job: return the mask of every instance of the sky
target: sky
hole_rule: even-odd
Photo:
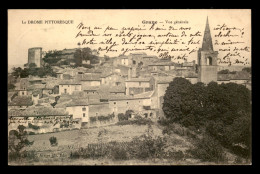
[[[211,10],[203,10],[199,9],[197,10],[8,10],[8,65],[18,65],[23,66],[28,60],[28,49],[32,47],[42,47],[43,51],[54,50],[61,50],[67,48],[78,48],[77,43],[83,39],[75,37],[78,31],[77,26],[81,21],[86,25],[103,27],[110,26],[119,28],[123,26],[136,26],[141,25],[143,20],[150,21],[163,21],[167,20],[176,21],[176,20],[189,21],[189,26],[192,26],[193,31],[199,31],[204,32],[207,15],[208,17],[213,41],[215,39],[214,35],[218,33],[212,29],[220,24],[224,23],[229,26],[234,26],[244,28],[244,34],[243,36],[244,46],[249,46],[251,50],[251,10]],[[73,24],[22,24],[22,20],[27,22],[29,20],[73,20]],[[197,60],[197,53],[194,53],[188,57],[188,61]],[[251,52],[249,52],[244,55],[250,59],[251,59]],[[111,56],[118,56],[118,53],[105,54]],[[219,56],[223,56],[224,52],[219,52]],[[219,49],[218,46],[214,46],[215,51]],[[89,47],[92,49],[97,49],[98,45],[95,47]]]

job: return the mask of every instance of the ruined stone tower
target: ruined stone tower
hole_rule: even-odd
[[[212,81],[217,81],[217,60],[218,52],[213,50],[213,46],[212,41],[209,24],[208,20],[208,16],[207,18],[206,25],[204,33],[203,41],[202,46],[203,47],[198,50],[198,81],[207,84]]]

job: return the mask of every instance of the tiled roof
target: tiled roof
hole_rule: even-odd
[[[80,78],[81,81],[101,81],[100,76],[100,75],[93,74],[89,75],[90,74],[84,74],[83,77]]]
[[[110,101],[123,100],[132,100],[139,99],[143,99],[151,97],[154,92],[155,91],[149,91],[147,92],[146,92],[139,94],[131,96],[129,95],[109,95],[108,98]]]
[[[249,80],[250,78],[250,74],[244,71],[239,71],[237,72],[235,73],[237,74],[230,74],[230,80]]]
[[[15,97],[9,104],[8,102],[8,105],[13,106],[31,106],[33,104],[32,101],[31,96],[19,96]]]
[[[87,98],[85,99],[83,99],[73,100],[66,105],[68,106],[87,106],[89,103]]]
[[[35,85],[31,85],[27,87],[27,90],[42,89],[45,88],[45,84],[33,84]]]
[[[150,78],[133,78],[126,80],[126,82],[149,82],[150,80]]]
[[[96,86],[91,86],[84,84],[82,84],[82,90],[85,91],[96,91],[100,88]]]
[[[143,58],[157,58],[157,56],[153,55],[145,55],[147,56],[143,56]]]
[[[74,106],[81,106],[96,105],[103,104],[107,104],[109,103],[101,102],[100,102],[99,98],[97,99],[92,99],[84,98],[86,99],[81,99],[73,100],[67,104],[67,107]]]
[[[238,72],[235,73],[237,74],[218,74],[218,78],[217,76],[218,81],[222,81],[237,80],[250,80],[250,74],[246,72],[242,71],[238,71]]]
[[[186,78],[198,78],[198,74],[194,73],[188,73],[186,76]]]
[[[58,84],[61,85],[81,85],[81,83],[79,81],[75,80],[63,80]]]
[[[121,95],[110,95],[109,94],[108,99],[112,101],[119,100],[127,100],[134,99],[134,97],[133,96],[123,95],[119,96]]]
[[[115,73],[109,72],[102,72],[101,76],[100,77],[102,78],[110,76],[114,74]]]
[[[149,91],[147,92],[146,92],[134,95],[133,97],[136,99],[138,99],[141,98],[139,99],[144,98],[148,98],[152,96],[154,92],[155,91]]]
[[[29,82],[36,81],[42,81],[44,79],[42,78],[36,77],[32,77],[28,79]]]
[[[217,74],[217,80],[220,81],[229,81],[230,79],[229,74]]]
[[[166,61],[160,60],[159,61],[155,61],[150,63],[150,64],[147,65],[149,66],[171,66],[175,65],[175,63],[170,61]]]
[[[8,116],[54,116],[67,115],[67,113],[65,109],[61,108],[45,107],[32,107],[23,111],[15,109],[8,111]]]
[[[121,86],[110,86],[109,91],[110,93],[114,92],[112,93],[118,92],[122,92],[120,93],[125,92],[125,86],[123,85]]]
[[[98,69],[95,69],[91,68],[93,69],[88,69],[87,68],[86,73],[90,73],[101,74],[102,72],[102,71]]]
[[[169,83],[173,81],[174,77],[168,76],[156,76],[154,77],[157,83],[160,84]]]

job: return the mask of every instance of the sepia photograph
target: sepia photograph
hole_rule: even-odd
[[[95,166],[117,166],[162,165],[166,166],[187,165],[252,165],[252,129],[251,56],[251,9],[245,9],[76,9],[8,9],[8,123],[8,166]]]

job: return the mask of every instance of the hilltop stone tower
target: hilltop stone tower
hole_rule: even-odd
[[[34,48],[29,48],[28,51],[28,67],[29,65],[29,64],[34,63],[35,63],[37,67],[41,67],[42,65],[42,48],[40,47],[36,47]]]
[[[217,81],[217,62],[218,52],[216,51],[214,51],[212,41],[209,24],[208,20],[208,16],[207,18],[206,25],[204,33],[203,41],[202,46],[203,47],[198,50],[198,81],[207,84],[212,81]]]

